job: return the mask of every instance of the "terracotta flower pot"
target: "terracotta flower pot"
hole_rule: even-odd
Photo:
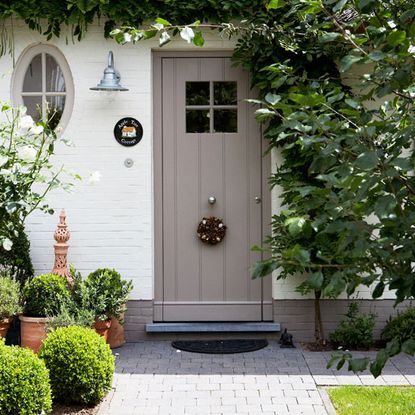
[[[10,326],[13,319],[11,318],[2,318],[4,319],[0,319],[0,336],[1,338],[5,338],[9,329]]]
[[[21,315],[20,314],[19,318],[21,322],[21,346],[30,348],[36,353],[39,351],[43,341],[47,336],[46,329],[46,325],[48,321],[48,318],[36,317],[29,317]]]
[[[97,320],[95,321],[94,326],[95,329],[98,334],[104,337],[105,341],[108,341],[108,333],[111,326],[111,319],[110,319],[103,321]]]
[[[112,349],[120,347],[124,345],[125,344],[124,327],[120,322],[119,319],[113,317],[111,320],[111,326],[108,333],[108,339],[107,341]],[[125,318],[122,314],[121,319]]]

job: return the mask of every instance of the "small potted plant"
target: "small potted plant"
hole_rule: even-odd
[[[5,338],[14,316],[21,312],[20,297],[20,286],[18,282],[8,275],[5,274],[0,276],[0,337]]]
[[[49,317],[54,316],[60,313],[62,305],[71,301],[71,293],[68,287],[66,279],[60,276],[51,274],[44,274],[36,277],[26,283],[23,290],[23,298],[24,302],[23,315],[20,315],[21,325],[21,346],[31,348],[34,352],[38,352],[43,341],[47,337],[46,326]]]
[[[112,348],[118,347],[124,344],[124,335],[123,328],[120,323],[126,310],[126,304],[129,294],[132,289],[132,285],[131,281],[122,280],[120,274],[115,270],[103,268],[90,273],[84,282],[87,289],[90,303],[95,312],[96,317],[95,328],[98,333],[104,336]]]

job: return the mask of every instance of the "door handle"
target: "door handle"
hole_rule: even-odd
[[[211,195],[208,199],[208,203],[212,205],[216,203],[216,197],[212,196]]]
[[[254,200],[256,204],[260,204],[262,200],[261,199],[260,197],[256,196],[254,199]]]

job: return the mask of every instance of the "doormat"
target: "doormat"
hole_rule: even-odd
[[[172,341],[172,347],[184,351],[197,353],[216,354],[230,354],[250,352],[262,349],[268,345],[268,341],[264,339],[236,339],[232,340],[212,340],[206,341],[202,340],[184,341]]]

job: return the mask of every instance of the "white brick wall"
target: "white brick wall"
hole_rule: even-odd
[[[104,40],[102,25],[89,26],[86,38],[79,42],[69,40],[66,45],[65,33],[50,42],[58,47],[64,55],[71,69],[75,88],[75,97],[72,117],[63,135],[73,141],[75,147],[57,146],[56,165],[64,164],[69,169],[82,175],[83,181],[77,183],[72,194],[61,192],[51,193],[48,199],[51,205],[57,209],[54,216],[35,213],[28,220],[27,227],[31,242],[31,255],[37,273],[49,272],[53,264],[53,233],[56,227],[60,208],[65,207],[67,214],[67,221],[71,232],[69,261],[85,275],[99,267],[114,267],[126,278],[132,278],[134,283],[133,299],[153,299],[153,256],[152,157],[152,72],[151,51],[158,43],[149,41],[133,45],[118,46],[113,40]],[[113,50],[116,66],[122,75],[122,84],[128,88],[129,92],[119,92],[112,102],[102,93],[88,90],[100,80],[106,65],[108,50]],[[124,116],[131,116],[142,122],[144,133],[142,141],[133,148],[122,147],[113,138],[113,129],[116,122]],[[45,42],[45,37],[19,24],[14,33],[16,60],[26,47],[37,42]],[[4,101],[11,100],[10,87],[13,65],[10,55],[0,58],[0,98]],[[213,34],[209,34],[206,48],[231,48],[232,44]],[[95,170],[101,172],[102,180],[94,185],[88,183],[88,175]],[[182,49],[190,47],[181,40],[169,46]],[[134,161],[133,168],[126,168],[123,161],[131,157]]]

